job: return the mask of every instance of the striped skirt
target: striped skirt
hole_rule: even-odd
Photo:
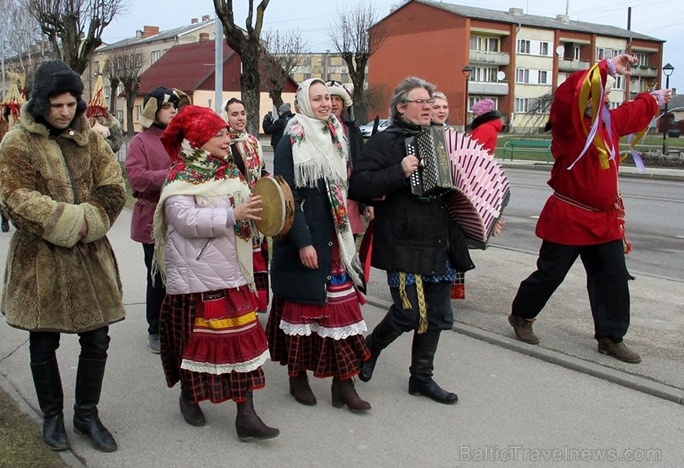
[[[209,400],[216,404],[231,399],[237,402],[245,402],[248,391],[264,388],[265,380],[261,366],[268,357],[268,349],[264,331],[256,316],[256,297],[247,287],[182,295],[167,295],[162,306],[160,321],[161,359],[168,387],[172,387],[180,380],[182,388],[188,392],[192,401]]]
[[[306,370],[312,372],[316,378],[337,377],[341,379],[347,379],[359,374],[361,362],[371,357],[362,334],[366,331],[366,325],[361,313],[360,305],[364,301],[349,279],[345,279],[341,282],[328,284],[327,303],[321,306],[291,302],[274,295],[267,325],[267,332],[272,360],[288,366],[288,374],[293,377]]]

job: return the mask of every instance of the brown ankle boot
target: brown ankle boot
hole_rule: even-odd
[[[267,427],[255,412],[253,404],[253,396],[252,391],[248,391],[246,402],[236,403],[237,407],[237,414],[235,424],[238,437],[240,441],[248,441],[255,438],[261,440],[273,438],[279,436],[279,430],[275,428]]]
[[[186,423],[193,426],[198,427],[204,426],[206,424],[206,420],[202,410],[199,404],[191,400],[188,391],[181,389],[181,395],[179,399],[179,405],[181,413]]]
[[[640,355],[626,346],[622,341],[616,343],[608,338],[600,338],[598,341],[598,350],[600,353],[612,356],[619,360],[630,363],[639,363],[641,359]]]
[[[512,314],[508,318],[509,323],[513,327],[516,337],[521,341],[531,344],[538,344],[540,341],[533,331],[532,326],[534,319],[528,319]]]
[[[346,404],[350,410],[359,412],[366,411],[371,409],[371,405],[359,397],[355,389],[352,379],[342,380],[334,376],[331,388],[332,396],[332,405],[337,408],[341,408]]]
[[[316,398],[312,391],[308,381],[306,371],[301,371],[296,377],[289,377],[290,390],[290,394],[294,396],[295,400],[301,404],[307,406],[315,406],[317,402]]]

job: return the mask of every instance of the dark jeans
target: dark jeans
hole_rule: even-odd
[[[144,259],[147,271],[146,306],[146,317],[148,324],[148,334],[159,334],[159,324],[161,307],[166,294],[165,288],[163,284],[161,276],[159,272],[152,276],[152,262],[155,244],[143,243]]]
[[[453,314],[450,296],[452,282],[441,282],[435,283],[423,281],[423,287],[425,300],[427,309],[428,331],[447,330],[453,328]],[[402,333],[412,330],[417,330],[419,326],[419,307],[416,285],[407,285],[405,289],[411,305],[411,309],[405,310],[402,304],[399,288],[390,288],[393,303],[388,312],[393,327],[397,332]]]
[[[61,334],[58,332],[30,332],[29,339],[30,359],[33,364],[45,363],[55,357],[56,351],[59,347]],[[108,335],[108,327],[106,326],[101,328],[87,332],[79,333],[79,342],[81,347],[80,358],[95,360],[106,360],[110,338]]]
[[[537,270],[522,282],[512,305],[512,314],[527,318],[534,318],[539,314],[551,296],[563,281],[576,259],[580,257],[587,275],[587,287],[595,328],[595,338],[609,338],[616,342],[621,341],[629,326],[630,320],[630,301],[628,285],[628,277],[622,241],[618,240],[602,244],[585,246],[569,246],[543,241],[537,263]]]

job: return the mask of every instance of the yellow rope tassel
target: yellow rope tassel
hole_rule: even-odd
[[[419,323],[418,334],[422,334],[426,332],[428,327],[427,310],[424,291],[423,286],[422,278],[420,275],[416,275],[416,290],[418,299],[419,313]]]
[[[410,301],[406,292],[406,272],[399,272],[399,280],[400,284],[399,287],[400,296],[402,301],[402,306],[404,310],[408,310],[412,308]]]

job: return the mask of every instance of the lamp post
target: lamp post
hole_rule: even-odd
[[[668,106],[667,101],[664,106],[663,121],[662,125],[663,127],[663,134],[662,153],[664,157],[667,153],[667,140],[666,142],[667,134],[668,120],[667,116],[668,110]],[[669,89],[669,76],[674,72],[674,67],[668,62],[662,69],[666,77],[665,89]]]
[[[466,132],[467,126],[468,104],[468,93],[469,77],[474,69],[468,64],[462,69],[463,74],[465,78],[465,85],[464,108],[464,133]]]

